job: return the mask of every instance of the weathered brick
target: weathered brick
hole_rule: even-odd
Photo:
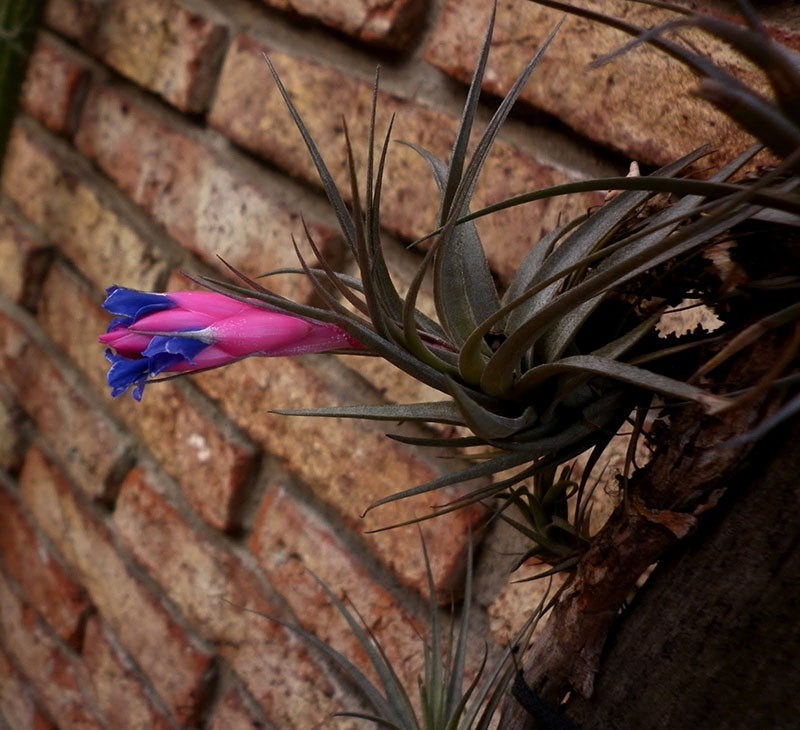
[[[751,145],[751,140],[727,118],[691,93],[696,86],[695,77],[681,65],[654,49],[642,46],[599,68],[588,68],[590,63],[626,44],[631,37],[600,24],[569,16],[524,91],[521,99],[556,116],[583,135],[617,149],[632,159],[662,165],[706,143],[714,145],[717,159],[727,158]],[[510,0],[498,12],[485,89],[504,96],[523,64],[531,57],[563,14],[523,0]],[[466,81],[471,77],[489,16],[489,6],[482,0],[447,0],[424,57],[453,77]],[[590,0],[582,6],[649,28],[670,15],[654,8],[616,0]],[[711,53],[726,69],[758,83],[751,69],[725,45],[700,34],[681,31],[698,51]],[[794,42],[800,46],[800,33]]]
[[[281,611],[269,597],[259,576],[238,556],[186,521],[157,491],[160,487],[152,485],[154,477],[135,469],[123,483],[113,520],[117,532],[137,558],[204,637],[216,645],[220,653],[243,680],[252,694],[262,705],[267,716],[279,727],[312,727],[337,708],[341,697],[295,636],[258,613],[275,616]]]
[[[243,34],[238,36],[227,54],[209,122],[232,139],[291,173],[319,185],[312,162],[264,63],[261,53],[268,52],[281,78],[324,156],[332,173],[347,197],[349,192],[341,117],[346,117],[359,169],[364,165],[372,84],[329,66],[268,49]],[[438,193],[425,161],[409,147],[391,145],[385,176],[382,205],[382,223],[385,228],[407,239],[416,239],[433,229],[438,205]],[[479,224],[492,267],[503,277],[508,279],[531,246],[562,217],[567,218],[585,210],[595,198],[581,197],[540,202],[518,207],[483,219]],[[567,181],[576,176],[543,163],[500,141],[488,159],[474,199],[474,208],[495,203],[512,195]],[[381,136],[392,114],[397,114],[393,137],[423,147],[442,159],[448,158],[458,121],[440,112],[386,93],[379,93],[377,126]]]
[[[18,215],[12,209],[5,201],[0,201],[0,261],[4,262],[0,270],[0,294],[27,308],[32,309],[36,306],[41,283],[52,259],[52,247],[42,240],[40,235]]]
[[[275,408],[285,409],[328,406],[353,402],[360,397],[351,390],[346,394],[338,393],[332,379],[324,380],[300,360],[284,359],[279,361],[249,359],[226,368],[224,373],[213,371],[197,375],[194,381],[218,402],[224,410],[270,453],[282,459],[289,470],[310,486],[316,496],[337,511],[353,529],[360,530],[399,523],[429,512],[431,505],[450,501],[458,492],[447,488],[436,494],[389,504],[369,516],[369,520],[361,521],[358,516],[374,500],[430,480],[438,473],[414,451],[389,440],[369,424],[355,420],[281,416],[268,411]],[[466,509],[424,524],[421,528],[431,553],[437,587],[448,599],[450,589],[460,578],[468,532],[480,516],[481,510]],[[425,589],[425,571],[415,527],[365,536],[370,548],[405,582],[421,590]]]
[[[73,491],[40,450],[30,449],[20,477],[21,497],[41,528],[60,551],[90,595],[100,614],[120,639],[125,648],[150,680],[161,698],[180,723],[188,724],[197,712],[213,666],[211,650],[172,616],[159,593],[155,593],[131,567],[118,547],[108,527],[88,510],[88,506]]]
[[[139,289],[154,290],[165,275],[168,265],[164,253],[126,220],[126,216],[116,209],[110,195],[94,182],[87,167],[74,160],[56,145],[50,143],[28,124],[20,124],[13,131],[4,162],[2,184],[4,192],[16,203],[27,218],[46,232],[49,239],[100,289],[118,281]]]
[[[66,135],[73,133],[80,104],[83,97],[88,77],[87,68],[64,45],[52,36],[43,33],[39,37],[30,59],[20,98],[22,108],[54,132]]]
[[[17,672],[4,652],[0,649],[0,726],[6,727],[10,730],[18,728],[30,728],[34,730],[58,730],[56,726],[44,716],[37,706],[31,691],[30,683]]]
[[[16,580],[24,592],[28,601],[40,614],[59,637],[72,646],[76,646],[85,616],[91,605],[85,590],[68,576],[64,568],[49,546],[36,531],[22,511],[4,480],[0,479],[0,563],[7,574]]]
[[[180,485],[188,501],[209,524],[223,530],[238,526],[239,507],[260,456],[258,448],[226,418],[184,383],[172,382],[161,383],[138,404],[128,396],[111,401],[106,380],[108,363],[95,339],[107,326],[111,316],[99,308],[85,285],[73,271],[57,263],[53,268],[44,289],[39,316],[43,328],[93,382],[97,391],[115,414],[140,438],[167,471]]]
[[[219,266],[218,257],[254,276],[269,270],[298,267],[298,260],[292,244],[293,237],[297,239],[305,256],[311,258],[312,254],[305,241],[300,215],[288,209],[272,197],[267,186],[250,181],[242,168],[226,163],[186,126],[161,118],[109,86],[94,84],[88,96],[76,141],[77,146],[178,241],[213,265]],[[295,300],[307,300],[313,290],[304,277],[289,276],[272,279],[269,284],[277,293]],[[309,221],[309,228],[317,244],[327,257],[336,262],[340,254],[340,242],[328,230]]]
[[[92,616],[87,623],[81,655],[92,685],[97,704],[111,727],[120,730],[139,730],[146,727],[155,730],[176,730],[178,725],[170,719],[166,712],[161,710],[151,695],[152,691],[147,685],[116,638],[100,617]]]
[[[402,49],[415,40],[418,34],[423,30],[426,3],[422,0],[338,0],[261,0],[269,6],[283,10],[288,10],[317,20],[322,23],[365,42],[392,49]]]
[[[393,667],[407,687],[413,687],[422,671],[422,645],[414,620],[393,596],[372,578],[350,549],[346,546],[319,514],[297,500],[281,484],[273,484],[259,509],[248,545],[271,583],[277,586],[303,626],[356,664],[367,674],[371,673],[366,653],[316,579],[328,586],[340,598],[348,596],[372,633],[376,636]]]
[[[24,414],[21,408],[5,385],[0,384],[0,469],[7,474],[16,474],[21,466],[26,443],[26,436],[23,432]]]
[[[36,692],[51,716],[58,719],[60,727],[73,728],[107,730],[108,726],[103,721],[94,704],[88,677],[78,658],[64,646],[37,615],[35,611],[22,600],[5,575],[0,571],[0,633],[4,647],[29,682],[36,688]]]
[[[245,437],[219,412],[203,403],[197,394],[178,384],[165,384],[150,395],[142,406],[129,400],[119,409],[126,412],[126,420],[159,459],[166,471],[178,481],[189,503],[212,526],[222,530],[239,527],[240,508],[259,458],[257,448]]]
[[[71,371],[59,364],[59,357],[54,348],[47,343],[36,323],[22,312],[11,309],[0,300],[0,365],[11,393],[36,425],[40,433],[73,479],[88,497],[107,501],[113,497],[113,492],[122,474],[129,468],[132,450],[131,442],[114,421],[96,407],[80,385]]]
[[[257,729],[274,730],[275,726],[271,725],[252,699],[238,683],[230,682],[217,699],[206,726],[207,730],[252,730]]]
[[[108,369],[108,362],[103,355],[103,347],[96,339],[107,327],[111,316],[100,307],[98,298],[84,279],[61,261],[57,259],[50,271],[44,285],[36,320],[54,342],[90,380],[94,384],[98,385],[98,392],[108,395],[108,388],[105,382],[105,374]]]
[[[47,24],[76,41],[87,51],[137,84],[157,94],[182,111],[191,113],[202,112],[205,108],[212,90],[227,37],[226,27],[218,18],[196,12],[183,3],[172,0],[113,0],[102,2],[95,0],[51,0],[45,15]]]
[[[89,43],[96,33],[98,24],[104,8],[107,4],[107,0],[49,0],[45,4],[43,21],[47,26],[65,37],[82,45]]]

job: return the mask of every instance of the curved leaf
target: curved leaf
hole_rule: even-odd
[[[454,381],[450,380],[451,393],[465,423],[475,435],[488,441],[503,439],[531,426],[536,419],[536,413],[533,407],[526,408],[522,414],[515,418],[504,417],[494,413],[476,403],[467,390],[459,385]]]
[[[558,362],[537,366],[528,371],[515,386],[514,391],[520,397],[526,397],[548,379],[563,373],[579,373],[596,376],[601,376],[682,400],[693,401],[703,406],[711,413],[730,405],[728,399],[716,396],[701,388],[618,361],[592,355],[565,357]]]
[[[448,235],[450,240],[439,240],[436,245],[451,251],[445,276],[435,280],[434,294],[437,313],[446,331],[455,344],[460,345],[478,324],[499,309],[500,300],[475,224],[469,221],[451,228],[445,227],[440,236]],[[427,151],[417,145],[407,144],[426,160],[431,168],[440,191],[444,192],[449,176],[448,167]]]

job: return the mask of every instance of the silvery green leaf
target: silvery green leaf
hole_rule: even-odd
[[[762,142],[780,156],[788,156],[800,147],[800,126],[781,113],[774,105],[760,95],[742,84],[736,86],[713,79],[704,79],[700,84],[697,93],[733,119],[744,129]]]
[[[535,314],[502,343],[485,368],[481,384],[484,391],[499,394],[507,393],[511,386],[523,353],[557,320],[593,297],[677,256],[682,255],[709,242],[717,235],[725,232],[738,223],[750,218],[757,208],[747,204],[758,191],[743,188],[727,200],[721,201],[713,213],[685,225],[666,239],[648,242],[644,247],[631,247],[622,255],[606,267],[600,268],[584,281],[561,294]],[[629,238],[637,240],[641,237],[637,235]]]
[[[448,268],[444,277],[436,280],[434,292],[437,312],[445,329],[456,344],[460,344],[479,323],[496,312],[499,307],[499,296],[475,224],[469,222],[444,229],[440,236],[449,235],[449,241],[439,239],[433,244],[438,247],[447,247],[451,254],[448,259]],[[447,166],[427,151],[415,145],[408,145],[424,158],[432,169],[438,187],[443,194],[449,173]]]
[[[342,231],[349,246],[355,253],[355,241],[356,237],[354,223],[346,204],[313,138],[283,84],[275,68],[268,56],[264,55],[265,60],[276,84],[278,90],[292,117],[301,135],[316,168],[325,192],[333,208]]]
[[[265,614],[265,618],[280,625],[296,634],[340,668],[353,682],[372,708],[381,718],[393,722],[388,727],[404,728],[403,719],[372,682],[353,662],[309,631],[296,624]],[[337,609],[347,621],[359,642],[365,650],[374,666],[380,659],[369,637],[344,605],[324,584],[320,583]]]
[[[476,295],[463,290],[455,291],[453,285],[459,279],[458,272],[465,272],[481,257],[486,260],[481,246],[479,252],[474,248],[481,243],[475,238],[454,235],[458,219],[466,213],[480,174],[499,131],[531,74],[538,64],[557,31],[558,26],[551,32],[534,57],[525,67],[500,104],[476,145],[474,153],[462,176],[458,180],[451,207],[441,212],[446,217],[434,249],[434,291],[438,311],[443,307],[455,307],[456,312],[474,311],[468,300]],[[496,292],[488,294],[489,281],[482,274],[478,279],[481,290],[476,293],[478,304],[485,313],[488,308],[496,309],[500,302]],[[476,322],[469,323],[456,317],[452,323],[453,329],[449,333],[459,348],[474,329]],[[449,178],[444,189],[449,190],[453,183]],[[484,43],[484,53],[488,53],[488,44]],[[455,170],[451,166],[449,174]],[[473,83],[478,83],[477,76]],[[447,295],[455,298],[446,299]],[[495,285],[491,282],[492,291]]]
[[[613,231],[653,194],[648,191],[624,191],[600,208],[567,236],[542,262],[540,267],[529,280],[528,287],[533,288],[546,281],[554,281],[543,288],[538,288],[537,293],[509,314],[507,333],[512,332],[546,304],[554,299],[563,284],[563,279],[558,277],[574,271],[593,253],[601,249]],[[701,148],[654,172],[652,176],[666,178],[677,175],[706,154],[706,150]]]
[[[379,499],[370,504],[364,515],[382,505],[427,493],[449,486],[483,478],[524,464],[530,460],[530,456],[526,453],[511,452],[502,454],[466,469],[442,476],[428,482]]]
[[[314,408],[309,409],[273,410],[274,413],[292,416],[310,416],[336,418],[349,418],[396,422],[411,421],[417,421],[458,425],[464,425],[464,420],[456,405],[451,401],[441,401],[404,404],[361,405]]]
[[[550,378],[563,373],[578,373],[605,377],[677,399],[695,402],[703,406],[711,413],[726,407],[729,403],[728,399],[713,395],[708,391],[668,377],[625,363],[592,355],[565,357],[557,362],[534,367],[523,376],[515,388],[515,392],[521,397],[528,395]]]

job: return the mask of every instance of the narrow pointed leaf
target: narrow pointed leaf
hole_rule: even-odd
[[[445,328],[454,342],[461,343],[477,324],[493,314],[499,308],[499,297],[475,224],[470,222],[453,227],[450,231],[451,240],[438,243],[454,253],[448,260],[450,266],[445,277],[436,281],[435,292],[436,308]],[[448,176],[448,167],[427,151],[415,145],[406,145],[413,149],[429,163],[440,191],[444,190]]]
[[[355,228],[346,204],[314,140],[282,82],[274,66],[268,56],[263,55],[281,96],[289,111],[302,137],[316,168],[326,194],[333,208],[342,231],[351,250],[355,251]]]
[[[558,30],[559,24],[552,31],[535,55],[523,70],[497,109],[477,144],[472,157],[459,183],[447,221],[443,226],[438,245],[435,250],[434,267],[434,287],[437,298],[437,311],[441,307],[455,307],[455,311],[467,311],[471,309],[468,300],[469,294],[465,291],[452,291],[453,282],[458,281],[460,272],[469,273],[471,265],[481,256],[486,259],[481,246],[478,252],[475,239],[455,235],[458,219],[467,212],[477,181],[501,127],[532,73]],[[465,341],[476,324],[453,317],[449,333],[459,346]],[[490,306],[497,307],[497,295],[486,295],[482,290],[488,283],[485,277],[480,277],[479,304],[484,309]],[[449,293],[458,298],[446,300],[438,292],[445,292],[449,288]],[[467,296],[467,304],[463,301]]]
[[[441,401],[437,402],[424,402],[407,404],[360,405],[305,409],[273,410],[273,413],[291,416],[307,416],[337,418],[348,418],[398,422],[407,421],[417,421],[441,423],[456,425],[464,425],[464,420],[455,404],[450,401]]]
[[[557,362],[539,366],[529,370],[516,386],[515,390],[521,397],[532,392],[549,378],[564,373],[573,372],[605,377],[678,399],[696,402],[703,406],[712,413],[728,405],[729,401],[692,385],[621,362],[591,355],[567,357]]]

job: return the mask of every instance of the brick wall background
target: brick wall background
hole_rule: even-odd
[[[396,112],[396,136],[446,157],[490,8],[484,0],[50,0],[24,87],[22,106],[3,166],[0,220],[0,728],[312,728],[325,723],[331,712],[358,707],[346,682],[294,635],[259,615],[259,611],[300,623],[365,667],[366,658],[310,573],[355,602],[411,689],[415,687],[423,650],[414,628],[425,625],[425,572],[416,528],[370,533],[366,531],[422,513],[431,499],[405,502],[359,517],[370,501],[429,479],[450,463],[385,438],[381,429],[359,422],[280,417],[269,409],[428,398],[423,388],[379,362],[325,356],[295,360],[257,360],[149,388],[141,404],[109,398],[102,349],[95,340],[108,321],[98,304],[111,283],[144,289],[187,288],[180,272],[209,273],[220,255],[250,275],[296,263],[291,241],[305,218],[326,253],[350,270],[306,152],[260,56],[268,52],[338,178],[344,177],[342,116],[362,153],[375,64],[382,64],[379,128]],[[570,18],[537,71],[486,170],[476,201],[482,205],[536,187],[625,168],[627,159],[660,164],[709,141],[722,157],[747,145],[746,137],[688,93],[694,82],[680,67],[644,47],[595,71],[587,63],[624,42],[621,35]],[[408,280],[417,257],[402,244],[428,231],[436,215],[435,190],[423,162],[411,150],[394,144],[387,170],[384,210],[389,257],[399,280]],[[520,547],[500,529],[492,529],[479,555],[476,631],[499,647],[538,597],[539,584],[510,584],[507,571]],[[480,224],[492,266],[505,281],[528,248],[557,222],[598,202],[588,197],[523,207]],[[486,91],[502,95],[559,16],[522,0],[501,1]],[[445,606],[461,587],[468,534],[480,526],[481,513],[471,509],[424,525],[438,597]],[[769,23],[785,43],[800,48],[798,12],[789,1],[770,5]],[[588,3],[650,25],[658,18],[653,9],[612,0]],[[275,287],[293,298],[308,299],[311,289],[299,278],[285,277]],[[697,40],[740,73],[753,74],[722,48]]]

